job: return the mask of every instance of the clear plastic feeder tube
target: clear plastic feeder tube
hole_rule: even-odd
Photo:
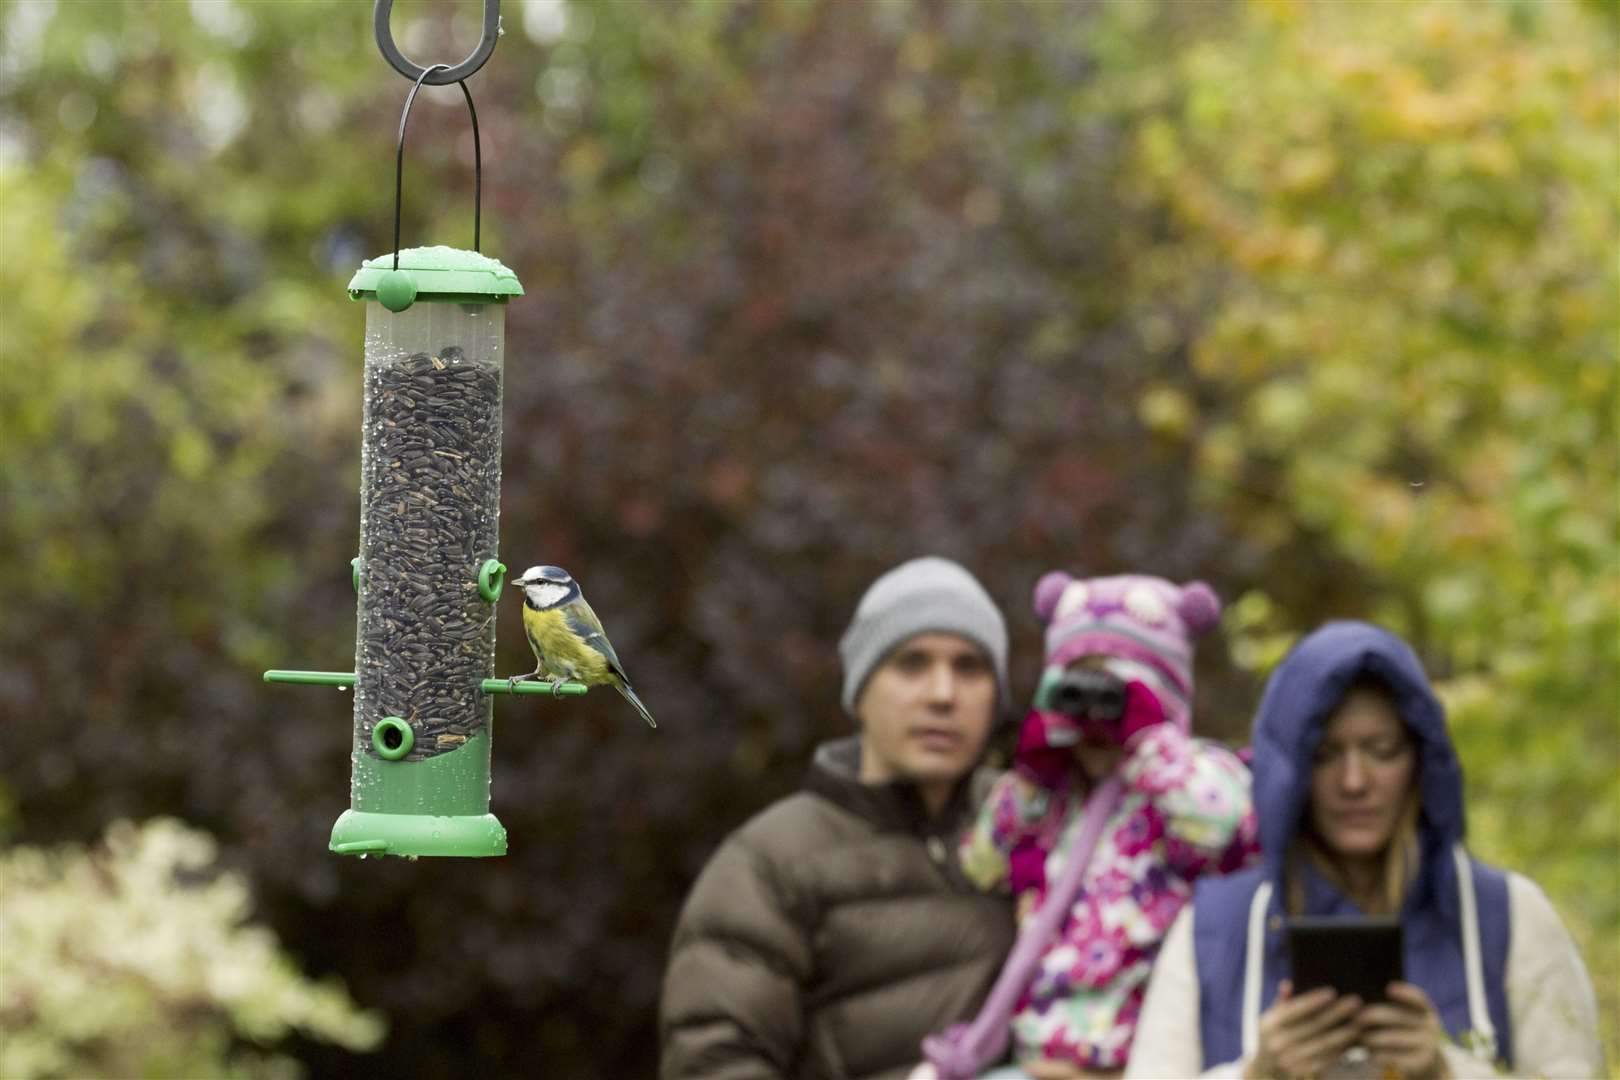
[[[413,745],[403,760],[420,760],[458,749],[487,728],[492,705],[478,685],[493,674],[495,607],[479,595],[479,566],[498,554],[504,304],[420,302],[397,314],[368,301],[364,380],[360,549],[361,584],[357,631],[355,716],[357,744],[372,753],[372,727],[385,716],[401,717],[414,731]]]

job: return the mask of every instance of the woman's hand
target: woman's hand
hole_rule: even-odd
[[[1318,1075],[1339,1059],[1358,1039],[1361,1029],[1355,1020],[1363,1002],[1355,995],[1339,997],[1331,988],[1321,987],[1294,998],[1291,982],[1283,981],[1276,1002],[1260,1018],[1258,1047],[1244,1074],[1247,1080],[1287,1080]]]
[[[1361,1044],[1370,1052],[1374,1061],[1387,1074],[1394,1072],[1406,1080],[1445,1080],[1451,1076],[1439,1048],[1445,1037],[1440,1019],[1423,990],[1413,984],[1397,981],[1388,985],[1386,1003],[1365,1006],[1357,1016]]]

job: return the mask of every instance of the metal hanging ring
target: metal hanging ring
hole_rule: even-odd
[[[424,82],[431,82],[430,75],[446,67],[441,64],[422,69],[416,78],[406,100],[400,121],[396,151],[396,185],[394,217],[393,270],[398,270],[400,245],[403,172],[403,158],[406,130],[412,104]],[[473,251],[479,252],[481,239],[481,148],[476,110],[466,82],[458,80],[469,110],[475,153],[475,225]],[[388,0],[378,0],[380,5]]]
[[[393,39],[390,27],[390,17],[393,0],[374,0],[374,28],[377,45],[382,54],[395,70],[409,80],[418,81],[428,72],[437,72],[426,80],[431,85],[446,85],[463,80],[480,69],[492,53],[500,32],[499,0],[484,0],[483,32],[479,44],[467,58],[455,66],[437,64],[425,69],[409,60],[400,52]]]

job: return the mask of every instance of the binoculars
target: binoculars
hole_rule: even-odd
[[[1117,722],[1123,715],[1126,703],[1126,686],[1123,680],[1106,671],[1084,669],[1066,672],[1046,687],[1038,707],[1076,719],[1088,719],[1107,722]]]

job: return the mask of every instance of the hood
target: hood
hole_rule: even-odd
[[[1449,858],[1440,857],[1465,834],[1461,768],[1446,728],[1445,714],[1416,655],[1404,641],[1384,629],[1362,622],[1338,621],[1323,626],[1299,642],[1269,678],[1253,728],[1253,795],[1260,826],[1260,838],[1267,878],[1280,885],[1286,853],[1302,821],[1308,799],[1313,755],[1322,735],[1324,721],[1359,675],[1377,676],[1391,690],[1399,715],[1417,742],[1421,808],[1419,824],[1422,865],[1414,894],[1436,884],[1435,875],[1448,877]],[[1455,891],[1441,888],[1440,898]]]

